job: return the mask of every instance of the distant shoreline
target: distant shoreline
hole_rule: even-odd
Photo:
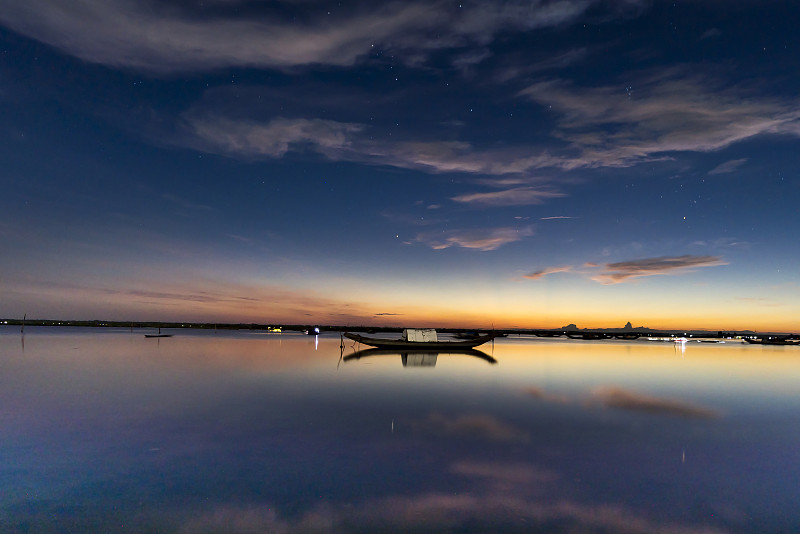
[[[277,324],[247,323],[205,323],[181,322],[81,320],[18,319],[0,319],[0,326],[26,326],[112,328],[145,329],[159,328],[205,330],[265,330],[279,328],[284,331],[304,332],[319,328],[320,333],[331,332],[362,331],[371,333],[386,332],[400,332],[406,327],[402,326],[385,327],[364,325]],[[559,337],[563,336],[581,339],[633,339],[641,337],[660,337],[679,336],[716,338],[723,339],[728,338],[757,337],[763,335],[784,336],[793,339],[800,339],[800,334],[791,332],[740,330],[721,330],[717,331],[682,329],[671,329],[657,330],[644,327],[628,328],[578,328],[571,324],[568,328],[550,329],[520,328],[490,330],[496,333],[510,335],[530,335],[540,337]],[[441,333],[466,333],[478,331],[490,331],[487,329],[434,327]]]

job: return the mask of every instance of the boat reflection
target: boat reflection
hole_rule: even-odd
[[[479,350],[473,349],[459,349],[451,348],[445,351],[421,350],[411,350],[381,349],[373,348],[358,351],[343,357],[343,361],[348,362],[374,356],[400,356],[403,367],[434,367],[440,355],[462,355],[471,356],[488,362],[495,365],[498,361],[491,356]]]

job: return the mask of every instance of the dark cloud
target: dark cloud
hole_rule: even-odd
[[[559,267],[551,267],[532,272],[527,274],[523,275],[523,278],[532,279],[538,279],[548,275],[558,273],[570,272],[574,269],[570,266],[561,266]]]
[[[647,276],[679,274],[687,272],[694,268],[709,267],[728,264],[718,256],[704,256],[682,255],[684,256],[670,257],[666,256],[653,258],[649,258],[605,264],[601,273],[593,275],[592,279],[605,284],[614,284],[624,282],[633,279]]]

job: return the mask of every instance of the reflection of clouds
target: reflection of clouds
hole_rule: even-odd
[[[319,506],[297,519],[285,520],[275,515],[272,507],[265,505],[215,507],[208,511],[202,512],[185,521],[179,532],[204,533],[208,532],[244,534],[268,532],[277,534],[387,531],[436,531],[466,527],[472,531],[524,526],[527,531],[545,528],[553,532],[610,532],[628,534],[723,534],[724,530],[708,526],[698,526],[655,522],[623,506],[583,504],[569,500],[538,499],[509,492],[455,494],[439,492],[430,492],[411,496],[396,496],[339,506],[335,509],[326,505]]]
[[[689,418],[709,419],[719,417],[718,413],[711,409],[684,402],[676,399],[661,398],[647,395],[614,386],[600,387],[592,391],[588,398],[570,397],[565,395],[550,393],[534,385],[523,389],[524,393],[538,400],[549,403],[579,405],[590,407],[600,404],[607,407],[659,415],[671,415]]]
[[[457,474],[475,478],[479,478],[490,484],[495,489],[510,489],[516,486],[533,484],[540,485],[550,483],[558,479],[558,474],[549,470],[541,469],[526,463],[490,462],[477,462],[464,461],[454,463],[451,467],[451,472]]]
[[[417,426],[440,434],[462,436],[469,436],[489,439],[497,441],[528,441],[527,433],[492,416],[483,414],[468,414],[451,417],[437,413],[432,413],[424,420],[419,422]]]
[[[242,534],[269,532],[275,534],[281,534],[298,531],[299,525],[293,527],[278,517],[274,507],[263,505],[236,505],[216,505],[209,510],[194,514],[192,518],[185,520],[178,532],[188,534],[221,533],[219,532]]]
[[[550,393],[536,386],[531,386],[524,389],[525,393],[537,399],[548,402],[563,404],[569,404],[572,402],[569,396]]]
[[[592,397],[606,406],[614,408],[657,414],[673,415],[690,418],[713,418],[718,417],[718,413],[709,409],[682,402],[677,400],[657,398],[616,387],[599,388],[592,392]]]

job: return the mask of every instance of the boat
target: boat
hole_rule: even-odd
[[[471,356],[488,362],[492,364],[496,364],[497,360],[481,351],[473,348],[448,348],[442,349],[423,349],[419,350],[411,349],[383,349],[375,348],[359,350],[349,355],[343,357],[343,361],[347,362],[357,360],[368,357],[381,356],[395,356],[400,355],[404,367],[429,366],[434,366],[438,355],[460,355]]]
[[[777,337],[775,338],[768,337],[759,339],[751,338],[743,338],[745,342],[752,344],[775,345],[800,346],[800,341]]]
[[[425,349],[436,349],[440,351],[445,351],[449,349],[469,349],[485,343],[495,338],[496,334],[492,333],[471,339],[454,341],[439,341],[435,331],[430,329],[423,330],[411,329],[405,329],[401,339],[389,339],[369,337],[351,333],[344,333],[344,337],[365,345],[383,349],[410,349],[414,350]]]
[[[161,328],[159,328],[157,334],[145,334],[146,339],[147,338],[157,338],[168,337],[172,337],[172,334],[162,334],[161,332]]]

